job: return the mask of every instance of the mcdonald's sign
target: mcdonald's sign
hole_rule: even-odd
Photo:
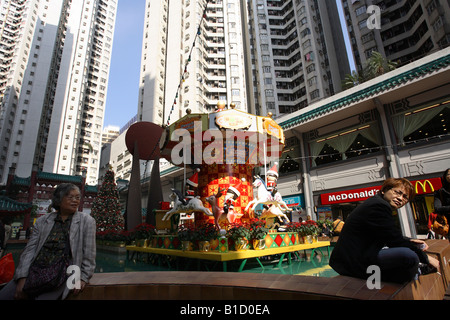
[[[442,186],[442,183],[440,178],[430,178],[432,179],[419,180],[415,181],[411,181],[414,187],[415,191],[417,195],[424,194],[434,193],[435,190],[439,190]]]

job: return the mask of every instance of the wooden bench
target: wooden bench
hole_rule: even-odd
[[[449,242],[445,240],[429,240],[429,254],[434,255],[441,261],[441,272],[420,276],[418,280],[412,281],[405,284],[381,283],[381,289],[369,289],[365,280],[343,276],[338,276],[330,278],[279,274],[238,273],[234,272],[187,272],[183,271],[147,272],[96,273],[81,294],[75,297],[70,295],[68,299],[85,300],[234,300],[278,300],[297,299],[342,300],[437,300],[450,299],[449,279],[450,271],[450,249]]]
[[[436,273],[420,277],[418,281],[413,281],[403,285],[390,283],[382,283],[380,289],[368,289],[365,280],[342,276],[330,278],[292,275],[212,272],[186,272],[171,271],[167,272],[141,272],[107,273],[95,274],[90,283],[81,294],[75,297],[70,295],[68,299],[81,300],[242,300],[285,300],[292,299],[337,300],[443,300],[445,293],[441,277]]]

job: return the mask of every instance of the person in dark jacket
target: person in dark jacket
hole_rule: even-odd
[[[367,271],[369,266],[375,265],[379,267],[382,281],[402,283],[412,280],[419,273],[419,262],[439,268],[439,260],[426,256],[425,251],[429,248],[424,241],[404,238],[400,229],[396,226],[391,212],[402,207],[414,196],[414,190],[412,185],[408,180],[401,178],[389,178],[383,184],[380,191],[375,196],[368,199],[351,213],[347,219],[335,247],[332,252],[329,264],[337,272],[342,275],[366,279],[374,273]]]
[[[435,213],[439,215],[444,215],[450,224],[450,168],[443,173],[442,180],[442,188],[434,192],[434,203]]]

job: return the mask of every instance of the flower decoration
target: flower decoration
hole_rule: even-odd
[[[258,220],[259,219],[254,219],[250,221],[250,238],[252,239],[256,239],[261,240],[265,238],[269,230],[266,226],[264,221]]]
[[[178,227],[177,232],[178,239],[181,241],[194,241],[196,236],[196,232],[192,226],[190,225],[185,225],[183,224]]]
[[[204,223],[196,227],[195,232],[195,240],[202,241],[210,241],[218,237],[219,233],[219,232],[218,228],[214,224],[207,222]]]
[[[227,231],[227,237],[228,237],[234,240],[241,238],[245,238],[250,239],[251,236],[250,225],[245,223],[232,223]]]
[[[146,223],[142,223],[134,228],[132,232],[133,232],[135,240],[136,239],[147,239],[151,238],[154,234],[156,234],[155,228],[153,225]]]

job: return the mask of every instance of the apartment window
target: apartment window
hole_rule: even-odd
[[[368,33],[364,35],[361,37],[362,43],[365,43],[370,41],[373,40],[374,36],[372,32]]]
[[[311,32],[309,28],[305,28],[300,34],[301,34],[301,37],[305,37],[310,34],[311,34]]]
[[[306,69],[308,74],[314,71],[315,71],[315,65],[314,63],[308,66],[307,67]]]
[[[365,54],[366,58],[370,58],[372,54],[372,52],[377,50],[377,48],[375,47],[373,47],[365,51]]]
[[[436,0],[433,0],[427,7],[427,11],[430,16],[431,14],[437,7]]]
[[[358,16],[367,12],[367,9],[365,5],[362,6],[356,9],[355,14],[356,12],[356,16]]]
[[[443,26],[444,22],[442,18],[442,16],[439,16],[433,24],[432,27],[433,25],[433,30],[436,32]]]
[[[365,28],[366,28],[367,24],[367,20],[362,20],[364,21],[360,21],[358,25],[359,25],[359,29],[361,30]]]
[[[314,90],[311,94],[311,99],[315,99],[319,97],[320,95],[320,91],[318,90]]]
[[[308,85],[311,86],[317,83],[317,77],[315,76],[311,78],[308,80]]]
[[[309,39],[307,40],[302,44],[303,48],[304,49],[305,49],[311,46],[311,40]]]

